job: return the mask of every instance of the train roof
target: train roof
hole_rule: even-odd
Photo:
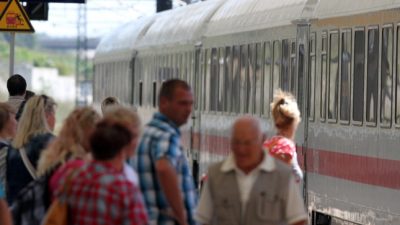
[[[135,47],[137,42],[142,38],[146,31],[154,21],[154,15],[149,17],[140,18],[132,22],[128,22],[112,31],[101,40],[96,49],[95,63],[112,61],[121,60],[131,59],[135,51]]]
[[[400,7],[400,0],[340,0],[334,0],[336,1],[328,0],[319,0],[314,14],[315,18],[320,19],[331,18],[350,15],[366,13],[384,10],[398,8]]]
[[[170,47],[176,49],[183,46],[193,47],[207,38],[283,26],[288,26],[299,20],[314,19],[318,20],[365,13],[396,8],[400,8],[400,0],[317,0],[208,0],[156,14],[152,16],[139,19],[121,26],[102,39],[96,50],[95,63],[131,59],[136,52],[148,49],[166,49]]]
[[[143,39],[141,39],[137,46],[139,48],[151,48],[152,46],[163,47],[182,45],[193,45],[198,41],[200,41],[205,29],[205,27],[209,20],[218,8],[225,0],[212,0],[193,4],[164,12],[158,14],[155,21],[146,33]]]
[[[205,35],[206,37],[225,35],[227,34],[244,32],[253,30],[257,30],[286,25],[291,25],[293,21],[302,17],[302,13],[305,6],[308,1],[306,0],[249,0],[243,1],[231,0],[227,0],[217,11],[211,19],[206,30]]]

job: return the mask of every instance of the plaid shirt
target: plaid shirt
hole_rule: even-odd
[[[155,171],[155,166],[156,160],[163,158],[168,159],[177,172],[185,208],[188,221],[190,225],[196,224],[193,217],[197,198],[194,186],[193,180],[187,160],[182,151],[180,144],[180,132],[177,126],[165,116],[160,113],[156,113],[153,117],[152,121],[146,126],[138,148],[136,152],[136,156],[133,163],[139,175],[140,186],[145,200],[151,224],[166,225],[175,224],[174,220],[170,217],[172,211],[162,190]]]
[[[65,181],[69,179],[64,177],[62,181],[61,187],[65,186],[65,182],[69,183],[70,188],[66,196],[61,194],[61,198],[66,197],[70,210],[71,220],[71,224],[78,225],[126,225],[131,224],[138,225],[147,224],[147,216],[140,192],[134,184],[127,180],[123,173],[116,170],[109,164],[97,161],[94,161],[87,164],[74,174],[70,181]]]

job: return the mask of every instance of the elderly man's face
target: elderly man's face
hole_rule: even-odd
[[[235,159],[236,164],[243,172],[248,173],[255,168],[256,168],[263,158],[262,149],[262,137],[261,132],[258,126],[254,124],[256,121],[248,119],[244,119],[236,122],[233,128],[231,142],[231,146]]]

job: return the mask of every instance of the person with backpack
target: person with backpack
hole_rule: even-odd
[[[5,103],[0,103],[0,183],[5,184],[6,180],[6,168],[7,150],[10,145],[10,141],[15,135],[16,134],[17,122],[15,118],[15,112],[14,110],[9,104]]]
[[[38,174],[39,178],[29,183],[25,188],[21,190],[11,207],[15,225],[41,225],[48,209],[54,198],[55,192],[59,185],[60,179],[69,168],[65,169],[63,165],[70,164],[67,162],[75,161],[71,164],[75,169],[83,166],[86,160],[90,158],[90,153],[89,138],[94,129],[96,123],[101,117],[92,107],[76,108],[65,120],[59,135],[41,154],[38,164]]]
[[[7,196],[8,204],[11,205],[21,190],[32,181],[37,178],[37,164],[41,151],[46,148],[46,147],[54,137],[52,133],[55,123],[55,108],[56,104],[52,98],[45,95],[39,95],[29,99],[26,104],[20,119],[15,137],[12,143],[12,147],[8,148],[7,159],[6,178],[7,188]]]

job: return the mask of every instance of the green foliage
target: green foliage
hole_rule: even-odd
[[[16,46],[15,51],[15,61],[19,63],[29,63],[36,67],[50,67],[57,68],[60,75],[71,75],[75,73],[75,55],[71,53],[50,52],[45,50],[36,50],[26,47]],[[0,60],[8,61],[10,48],[8,43],[5,41],[0,39]],[[28,46],[32,44],[27,43]]]

